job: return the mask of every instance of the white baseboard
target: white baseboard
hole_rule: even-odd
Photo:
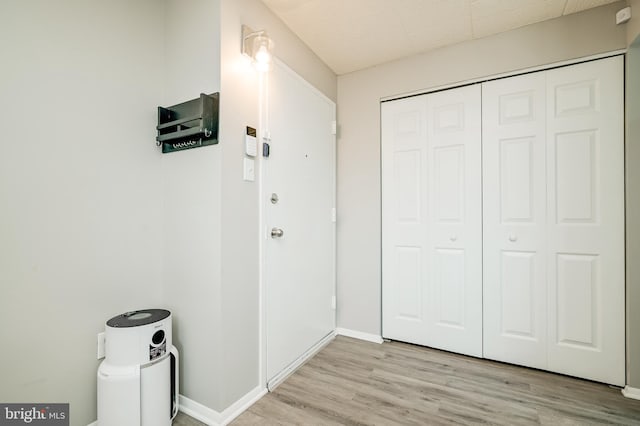
[[[182,395],[179,396],[179,410],[185,414],[190,416],[210,426],[223,426],[227,425],[262,397],[266,394],[267,390],[259,385],[220,413]]]
[[[640,388],[637,388],[631,387],[627,385],[621,391],[623,395],[627,398],[636,399],[636,400],[640,400]]]
[[[361,332],[359,331],[342,328],[336,328],[336,334],[357,339],[371,342],[381,344],[383,341],[382,337],[378,335]]]
[[[179,395],[179,411],[200,421],[210,426],[224,426],[228,424],[241,414],[263,396],[268,392],[265,388],[258,386],[220,413],[182,395]],[[87,426],[98,426],[98,422],[96,421]]]
[[[220,413],[182,395],[179,395],[179,411],[204,423],[211,426],[216,426],[221,425],[222,417]]]
[[[316,354],[334,339],[336,334],[335,332],[331,332],[308,350],[301,356],[270,380],[268,381],[267,386],[268,390],[272,391],[292,374],[301,366]]]

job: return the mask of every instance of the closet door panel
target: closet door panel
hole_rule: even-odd
[[[419,344],[427,345],[427,320],[426,315],[428,258],[426,206],[427,176],[426,113],[426,96],[420,96],[381,104],[382,148],[382,230],[383,336],[387,338]]]
[[[477,85],[384,103],[382,109],[383,286],[383,337],[415,343],[475,356],[482,356],[481,147],[480,86]]]
[[[481,94],[480,84],[427,95],[428,201],[430,267],[428,271],[428,336],[429,346],[474,356],[482,356],[482,261],[481,162]]]
[[[545,153],[545,78],[542,72],[484,83],[482,88],[483,186],[483,357],[539,368],[546,368],[546,261],[545,228],[546,224]]]
[[[624,350],[624,228],[623,61],[621,57],[615,57],[547,71],[547,125],[548,239],[549,370],[624,386],[625,359]]]

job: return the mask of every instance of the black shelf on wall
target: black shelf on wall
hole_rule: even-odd
[[[166,108],[158,106],[158,120],[156,141],[158,146],[162,146],[162,152],[167,153],[210,145],[218,143],[219,111],[219,93],[214,93],[210,95],[202,94],[198,98]]]

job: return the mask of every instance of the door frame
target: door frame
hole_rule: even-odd
[[[266,193],[265,181],[266,177],[264,165],[266,161],[262,154],[262,142],[270,142],[270,119],[272,115],[269,109],[269,87],[270,77],[274,68],[279,68],[281,72],[286,72],[297,79],[314,93],[330,103],[333,108],[334,124],[336,119],[336,103],[278,58],[274,57],[272,64],[273,69],[265,73],[261,73],[259,79],[259,122],[258,157],[259,171],[258,175],[259,213],[260,220],[259,227],[260,238],[259,243],[259,359],[258,379],[260,388],[268,390],[267,363],[267,340],[266,271],[267,250],[266,246],[269,236],[269,229],[265,207],[269,201],[271,195]],[[333,332],[315,346],[305,353],[290,368],[284,369],[289,372],[278,380],[283,381],[300,365],[316,353],[332,340],[336,333],[337,319],[337,270],[336,265],[337,245],[336,220],[334,220],[332,249],[333,285],[334,300],[336,300],[336,308],[333,317]],[[334,211],[337,211],[337,190],[336,186],[337,176],[337,130],[333,135],[331,160],[333,169],[333,179],[332,185]]]
[[[543,71],[577,64],[626,54],[628,49],[620,49],[598,54],[541,65],[507,72],[494,74],[486,76],[433,87],[409,92],[386,96],[379,99],[380,103],[416,96],[427,94],[474,84],[526,74],[539,71]]]

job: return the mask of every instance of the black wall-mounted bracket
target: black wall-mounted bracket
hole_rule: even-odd
[[[166,108],[158,107],[158,119],[156,145],[162,147],[162,152],[167,153],[214,144],[218,144],[219,112],[219,93],[214,93],[210,95],[202,94],[198,98]]]

